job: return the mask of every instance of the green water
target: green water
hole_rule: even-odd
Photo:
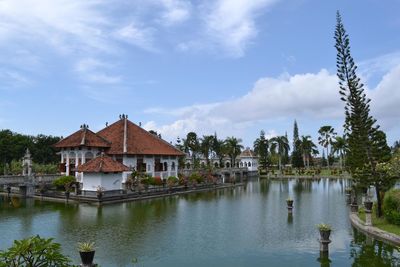
[[[0,250],[10,246],[14,239],[19,239],[38,234],[45,237],[54,237],[57,242],[61,243],[65,253],[69,255],[78,263],[79,256],[76,250],[76,243],[80,241],[95,241],[97,247],[95,261],[102,266],[133,266],[130,261],[136,257],[139,262],[138,266],[256,266],[400,266],[400,253],[393,247],[373,240],[353,230],[348,219],[348,208],[345,203],[344,190],[347,180],[298,181],[294,180],[274,181],[265,180],[249,182],[244,187],[137,202],[122,203],[97,207],[85,204],[77,205],[43,202],[30,199],[26,201],[15,198],[0,197]],[[329,259],[320,259],[319,252],[318,234],[315,225],[322,222],[331,224],[334,230],[331,239]],[[294,210],[292,216],[288,216],[285,201],[289,196],[294,199]]]

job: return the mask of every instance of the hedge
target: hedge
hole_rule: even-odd
[[[400,225],[400,189],[393,189],[386,193],[384,199],[383,207],[384,215],[387,221],[392,224],[399,225]]]

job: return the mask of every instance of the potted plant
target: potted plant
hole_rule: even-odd
[[[371,211],[373,206],[373,202],[371,200],[367,199],[364,201],[365,210],[366,209],[367,211]]]
[[[81,259],[83,265],[86,266],[92,266],[95,253],[95,251],[94,242],[79,242],[78,245],[78,249]]]
[[[329,240],[330,235],[332,230],[331,226],[328,224],[320,223],[322,224],[318,224],[317,227],[320,233],[321,239],[322,240]]]
[[[288,207],[292,208],[293,206],[293,201],[294,203],[293,199],[289,198],[286,200],[286,202]]]

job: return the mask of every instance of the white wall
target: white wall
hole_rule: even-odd
[[[118,190],[122,189],[122,173],[110,173],[106,174],[102,173],[84,173],[83,176],[82,180],[83,182],[83,186],[82,190],[89,191],[96,191],[99,186],[103,187],[104,191],[111,190]]]

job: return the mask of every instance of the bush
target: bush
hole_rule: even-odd
[[[204,179],[202,175],[198,173],[195,172],[193,173],[189,176],[189,179],[191,182],[196,181],[198,183],[200,183],[204,181]]]
[[[75,177],[71,176],[61,176],[61,177],[53,181],[53,185],[57,187],[57,189],[62,190],[66,190],[66,188],[65,186],[74,182],[76,182],[76,181]]]
[[[400,189],[393,189],[395,190],[391,190],[385,194],[383,206],[384,215],[387,221],[392,224],[399,225],[400,225]]]
[[[169,176],[167,179],[168,182],[170,183],[177,184],[178,182],[178,178],[177,178],[174,176]]]
[[[61,247],[59,243],[54,243],[52,238],[46,239],[39,236],[35,236],[26,239],[20,240],[15,240],[13,246],[5,251],[0,251],[0,267],[21,266],[29,266],[33,267],[46,266],[71,267],[74,266],[70,264],[71,260],[67,257],[61,254]]]

